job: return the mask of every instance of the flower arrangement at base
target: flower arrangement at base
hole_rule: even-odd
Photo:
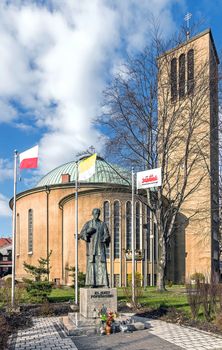
[[[115,320],[116,316],[116,315],[114,312],[110,311],[109,312],[105,306],[104,305],[100,311],[99,310],[99,315],[101,322],[100,333],[103,334],[110,335],[112,331],[112,325]]]

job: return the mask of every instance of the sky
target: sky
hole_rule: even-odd
[[[97,152],[102,153],[103,147],[103,138],[93,124],[94,118],[101,113],[102,92],[128,55],[134,55],[142,50],[149,42],[149,19],[153,17],[158,19],[163,33],[166,38],[177,31],[184,22],[184,15],[188,12],[192,13],[191,22],[204,19],[201,30],[211,27],[218,52],[222,47],[221,30],[222,0],[141,0],[0,0],[0,197],[0,236],[10,236],[12,229],[12,214],[8,204],[9,200],[13,195],[13,158],[15,149],[22,152],[38,144],[40,149],[39,158],[39,168],[35,170],[24,170],[20,175],[22,180],[18,182],[18,192],[34,187],[39,178],[57,166],[75,159],[77,153],[84,151],[93,144]]]

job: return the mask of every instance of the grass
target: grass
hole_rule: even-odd
[[[157,292],[155,287],[148,287],[145,289],[143,297],[140,298],[139,301],[144,307],[149,307],[153,309],[159,308],[160,306],[169,307],[181,308],[188,311],[189,307],[184,286],[175,286],[168,288],[168,290],[162,293]],[[74,300],[74,288],[54,288],[48,298],[50,302],[63,302],[71,300]],[[118,288],[118,301],[127,301],[124,290],[124,288]]]
[[[144,307],[151,309],[157,309],[160,307],[173,307],[177,309],[181,309],[187,312],[190,310],[187,299],[186,295],[185,286],[177,286],[175,285],[167,289],[167,291],[161,293],[157,292],[155,287],[149,287],[145,288],[143,295],[139,300],[139,303]],[[74,300],[74,289],[70,287],[64,288],[54,288],[48,298],[49,302],[66,302]],[[126,294],[124,288],[118,288],[118,301],[127,302]],[[29,297],[26,291],[24,289],[22,293],[20,299],[21,303],[30,303]],[[0,302],[1,305],[1,299]]]
[[[67,302],[71,300],[74,300],[74,289],[70,287],[66,288],[54,288],[48,298],[49,302]],[[15,288],[15,291],[16,300],[18,299],[21,304],[32,303],[28,294],[24,288],[23,288],[19,290],[19,297],[17,296],[17,292]],[[10,303],[11,297],[11,287],[8,287],[6,291],[8,295],[7,299]],[[0,292],[0,309],[4,304],[3,299],[6,299],[1,294],[1,289]],[[2,291],[2,292],[6,292],[4,291],[6,290]]]
[[[72,300],[74,300],[75,290],[73,288],[69,287],[70,288],[57,288],[53,289],[49,297],[48,298],[49,302],[66,302]]]
[[[155,287],[147,287],[144,292],[143,296],[139,298],[139,302],[143,307],[147,307],[153,309],[157,309],[160,307],[173,307],[177,309],[181,309],[187,312],[189,312],[190,308],[188,304],[185,287],[183,286],[179,286],[175,285],[162,292],[157,292]],[[124,291],[124,288],[120,288],[119,290],[118,288],[118,299],[122,301],[127,301],[126,298]]]
[[[53,303],[58,302],[67,302],[71,300],[74,300],[74,289],[70,287],[66,287],[68,288],[53,288],[51,293],[48,297],[49,302]],[[30,301],[30,299],[28,294],[24,289],[24,293],[21,302],[24,303],[29,303]]]
[[[189,309],[187,298],[185,293],[179,293],[176,291],[172,289],[173,290],[168,290],[164,292],[160,293],[155,290],[146,290],[143,297],[141,298],[140,299],[140,303],[145,306],[153,308],[166,307],[172,307],[185,310]]]

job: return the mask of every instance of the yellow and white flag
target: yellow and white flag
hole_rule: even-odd
[[[79,163],[79,180],[81,181],[89,179],[90,177],[94,175],[95,171],[96,159],[97,155],[96,153],[91,156],[83,160]]]

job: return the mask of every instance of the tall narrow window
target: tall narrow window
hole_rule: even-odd
[[[117,258],[119,258],[120,254],[120,205],[119,201],[115,201],[114,204],[114,259]]]
[[[171,100],[174,101],[177,99],[177,62],[176,58],[173,58],[171,61],[171,74],[170,72],[171,76]]]
[[[109,230],[110,230],[110,203],[107,201],[105,201],[103,207],[103,215],[104,221],[107,225]],[[106,255],[108,259],[110,256],[110,249],[108,246],[106,249]]]
[[[132,225],[132,217],[131,212],[132,214],[131,202],[127,201],[126,206],[126,249],[131,249],[132,230],[131,223]]]
[[[29,209],[28,214],[28,252],[31,253],[33,252],[33,210],[31,209]]]
[[[194,50],[192,49],[188,51],[187,58],[187,89],[188,95],[192,94],[194,90]]]
[[[179,98],[183,98],[185,95],[185,54],[181,54],[179,58]]]
[[[136,250],[139,250],[140,248],[140,203],[138,202],[136,202]]]
[[[16,227],[16,252],[18,256],[20,253],[20,216],[21,215],[17,214]]]

